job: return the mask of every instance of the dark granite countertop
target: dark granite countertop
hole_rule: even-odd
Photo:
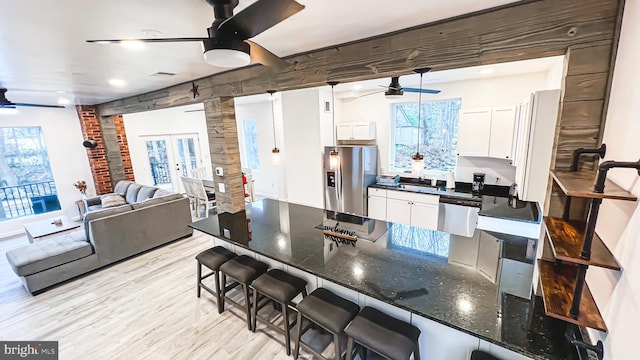
[[[542,219],[539,205],[535,202],[522,201],[508,196],[508,187],[492,185],[487,185],[481,195],[473,195],[471,192],[471,184],[458,182],[455,189],[446,189],[443,182],[439,181],[437,186],[430,186],[423,183],[401,183],[397,186],[390,186],[377,184],[373,184],[368,187],[397,191],[401,191],[439,195],[441,198],[441,202],[453,203],[457,202],[462,205],[480,207],[479,216],[485,216],[527,222],[540,223]],[[446,201],[450,199],[454,201]]]
[[[221,239],[414,313],[536,359],[566,359],[563,333],[566,323],[545,316],[542,299],[535,297],[531,300],[506,293],[501,283],[520,281],[509,271],[502,272],[495,284],[477,270],[447,262],[453,235],[441,232],[343,214],[310,207],[267,199],[246,205],[246,211],[234,214],[222,213],[193,223],[191,227]],[[476,230],[476,236],[492,235],[502,242],[499,262],[509,259],[525,266],[532,266],[531,242],[537,240]],[[322,230],[323,226],[334,227],[337,221],[340,228],[356,232],[359,240],[354,245],[337,243],[325,237]],[[459,237],[462,242],[470,238]]]

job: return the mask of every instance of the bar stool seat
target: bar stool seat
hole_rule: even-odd
[[[217,246],[200,252],[196,257],[197,263],[197,297],[201,297],[201,289],[203,288],[210,293],[215,296],[218,307],[218,313],[221,313],[223,309],[222,305],[221,294],[220,281],[218,272],[221,265],[238,255],[221,246]],[[215,290],[208,287],[201,281],[213,275],[214,277]],[[212,272],[203,276],[202,273],[202,267],[203,265],[212,271]]]
[[[289,320],[289,307],[292,300],[298,295],[302,293],[304,299],[306,295],[306,288],[307,282],[303,279],[296,277],[278,269],[270,270],[253,281],[252,286],[254,291],[253,296],[252,319],[253,320],[252,331],[256,331],[256,321],[259,319],[271,328],[281,332],[285,335],[285,346],[287,355],[291,355],[290,334],[291,327],[295,325],[295,320],[292,324]],[[284,324],[282,330],[271,322],[263,318],[258,315],[258,310],[272,301],[275,302],[281,310]],[[261,304],[259,296],[270,300]]]
[[[226,300],[235,305],[244,309],[246,315],[247,326],[250,331],[252,328],[251,315],[250,284],[254,280],[261,275],[268,271],[268,265],[253,258],[246,255],[240,255],[222,264],[219,269],[222,274],[222,283],[225,285],[228,277],[237,282],[229,287],[225,286],[222,289],[222,300],[223,310]],[[244,305],[236,302],[226,296],[227,290],[238,284],[243,285]]]
[[[305,290],[307,283],[304,279],[296,277],[278,269],[272,269],[259,277],[252,283],[252,287],[268,297],[281,303],[289,303],[299,294]]]
[[[345,333],[349,336],[347,350],[347,359],[352,359],[351,355],[354,342],[381,355],[394,360],[409,360],[412,353],[414,354],[414,359],[420,359],[418,340],[421,332],[418,328],[410,324],[387,315],[371,307],[365,307],[353,320],[345,329]]]
[[[297,306],[298,313],[297,326],[297,335],[295,343],[294,360],[298,357],[302,333],[307,330],[302,329],[302,320],[305,318],[327,330],[334,336],[335,358],[337,360],[341,359],[340,344],[339,336],[347,325],[357,314],[360,309],[358,305],[348,300],[338,296],[326,289],[322,288],[318,288],[302,300]],[[322,356],[309,347],[305,346],[316,355]]]

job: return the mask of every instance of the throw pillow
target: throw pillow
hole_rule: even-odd
[[[119,206],[126,205],[125,197],[119,194],[109,194],[107,195],[103,195],[101,198],[101,204],[103,209],[106,208],[115,207]]]

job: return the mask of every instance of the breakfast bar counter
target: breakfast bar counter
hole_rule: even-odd
[[[246,211],[234,214],[223,213],[192,223],[191,227],[232,245],[252,252],[398,308],[409,312],[413,322],[423,321],[445,325],[466,338],[474,339],[481,350],[496,346],[507,349],[519,358],[548,359],[567,359],[563,333],[566,328],[565,323],[545,316],[542,301],[531,294],[531,277],[525,272],[511,270],[532,267],[537,240],[478,230],[473,238],[466,238],[442,232],[333,212],[301,205],[266,199],[246,205]],[[463,251],[468,251],[476,242],[477,266],[461,265],[452,260]],[[357,237],[355,242],[324,234],[325,229]],[[422,330],[427,346],[438,347],[436,339],[429,340],[431,334]],[[425,347],[423,353],[428,359],[429,349]],[[494,274],[491,270],[494,264],[498,268]]]

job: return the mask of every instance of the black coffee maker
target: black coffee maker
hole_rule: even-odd
[[[480,195],[484,187],[485,178],[485,174],[483,173],[473,173],[472,192],[473,195]]]

